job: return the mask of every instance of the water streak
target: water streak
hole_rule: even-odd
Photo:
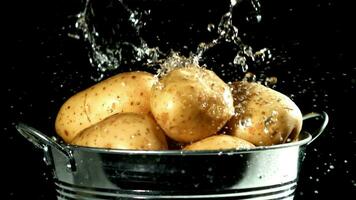
[[[233,67],[239,67],[242,73],[247,73],[249,68],[248,62],[263,61],[267,58],[272,57],[270,51],[266,48],[256,51],[250,46],[243,43],[238,34],[238,29],[233,23],[233,9],[240,4],[243,0],[231,0],[229,8],[227,12],[223,14],[218,24],[211,23],[207,24],[207,31],[217,33],[217,37],[207,42],[200,42],[196,49],[191,49],[191,54],[187,57],[180,56],[180,52],[175,52],[172,49],[166,52],[161,52],[159,46],[149,46],[141,33],[148,23],[144,20],[150,17],[151,10],[140,11],[131,9],[120,0],[114,1],[109,1],[111,5],[99,5],[95,0],[86,0],[84,8],[77,16],[76,28],[80,31],[81,37],[88,45],[89,60],[92,66],[96,68],[100,76],[94,79],[99,80],[104,77],[104,72],[114,70],[122,66],[138,63],[148,67],[158,65],[162,67],[156,72],[159,74],[164,74],[172,68],[179,66],[184,66],[189,64],[198,65],[205,53],[215,48],[216,46],[228,44],[232,45],[238,50],[232,61]],[[258,0],[249,0],[251,6],[254,11],[253,16],[259,21],[261,20],[260,9],[261,6]]]

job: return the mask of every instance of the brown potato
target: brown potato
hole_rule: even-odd
[[[55,128],[57,133],[65,142],[69,142],[82,130],[100,121],[113,114],[118,113],[129,112],[146,114],[150,112],[150,98],[152,85],[158,80],[151,74],[146,72],[124,72],[102,81],[87,89],[76,94],[67,100],[60,109],[55,122]]]
[[[300,110],[292,100],[283,94],[257,83],[251,83],[242,81],[240,82],[236,82],[232,84],[235,110],[235,115],[227,124],[230,134],[246,140],[258,146],[278,144],[296,140],[301,130],[302,124],[302,115]]]
[[[214,134],[223,127],[226,122],[230,119],[234,112],[233,101],[231,91],[228,85],[223,82],[214,72],[203,68],[190,66],[186,67],[177,68],[171,71],[152,87],[151,106],[151,110],[158,123],[169,137],[176,141],[186,143],[193,142],[205,138]]]
[[[133,113],[117,113],[84,130],[74,138],[71,144],[81,146],[105,148],[116,149],[124,149],[147,150],[164,150],[168,149],[166,140],[163,132],[151,116]]]
[[[256,147],[251,143],[242,139],[233,136],[225,135],[214,135],[216,136],[211,136],[202,140],[196,142],[189,145],[184,148],[184,150],[214,150],[233,149],[248,149]]]

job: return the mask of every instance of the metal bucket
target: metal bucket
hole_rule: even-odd
[[[301,164],[305,156],[305,148],[322,133],[328,122],[328,116],[324,111],[321,114],[311,113],[304,116],[304,120],[314,118],[322,119],[322,123],[312,135],[306,131],[302,131],[298,142],[289,143],[265,147],[260,147],[250,150],[198,151],[182,151],[178,150],[162,151],[113,150],[73,146],[59,143],[38,131],[24,124],[17,124],[17,130],[32,143],[44,151],[46,164],[53,169],[54,182],[58,200],[84,199],[95,200],[122,199],[253,199],[257,200],[282,199],[293,199]]]

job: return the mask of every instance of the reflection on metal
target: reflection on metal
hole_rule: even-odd
[[[253,199],[257,200],[268,199],[293,199],[301,164],[304,158],[307,145],[313,140],[310,134],[304,131],[300,134],[299,141],[267,147],[260,147],[250,150],[199,151],[182,151],[178,150],[166,151],[149,151],[115,150],[81,147],[60,144],[36,130],[23,124],[18,124],[18,131],[36,146],[42,148],[45,152],[46,158],[52,161],[46,163],[52,165],[58,200],[71,199],[90,199],[94,200],[109,199]],[[320,117],[324,120],[318,131],[312,134],[316,139],[324,129],[328,121],[327,113],[321,114],[310,114],[305,116],[305,120],[311,118]],[[72,167],[67,168],[68,164]]]

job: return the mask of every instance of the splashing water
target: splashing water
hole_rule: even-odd
[[[86,0],[85,9],[77,15],[76,28],[81,31],[82,37],[89,47],[89,60],[92,66],[96,68],[100,76],[93,79],[100,80],[104,77],[104,73],[131,65],[140,65],[146,67],[157,67],[156,72],[156,76],[161,77],[177,67],[196,66],[208,67],[206,65],[210,60],[214,59],[212,55],[221,53],[219,49],[227,46],[232,56],[226,69],[232,71],[226,73],[237,72],[243,74],[242,79],[251,82],[258,82],[272,88],[277,82],[277,78],[273,76],[269,77],[265,76],[261,70],[258,75],[249,71],[249,66],[257,63],[262,64],[271,59],[272,55],[270,50],[266,48],[262,48],[256,51],[250,46],[244,43],[239,35],[239,29],[233,24],[233,10],[242,4],[242,0],[231,0],[227,11],[221,15],[217,23],[207,22],[205,31],[215,36],[205,41],[196,41],[196,46],[192,45],[189,47],[190,52],[188,56],[182,55],[182,52],[169,48],[164,52],[160,50],[160,46],[149,45],[143,37],[145,28],[150,25],[148,21],[154,12],[149,9],[139,11],[130,8],[120,0],[116,1],[108,1],[112,4],[97,5],[98,1],[92,0]],[[250,21],[261,22],[261,6],[258,0],[246,0],[252,9],[245,21]],[[274,111],[270,116],[266,116],[264,123],[264,133],[269,134],[269,127],[276,122],[278,113]],[[242,127],[249,127],[253,123],[249,117],[239,122]],[[243,103],[237,105],[235,115],[243,115],[244,111],[244,106]],[[247,97],[241,96],[241,103]],[[101,8],[103,8],[105,14],[101,13]],[[128,68],[123,71],[129,71]],[[192,29],[192,25],[188,28]]]
[[[199,66],[199,60],[197,56],[191,55],[190,57],[186,57],[182,56],[177,52],[172,51],[170,55],[167,58],[159,60],[160,64],[160,68],[157,71],[157,76],[159,77],[163,76],[169,72],[170,71],[176,68],[181,67],[195,66]]]
[[[227,43],[233,44],[235,46],[239,49],[233,60],[234,66],[240,66],[242,71],[242,72],[246,73],[248,70],[248,66],[247,61],[249,60],[254,61],[260,60],[263,62],[267,58],[271,58],[272,56],[270,51],[266,48],[254,52],[251,46],[244,44],[241,39],[238,35],[238,28],[233,25],[232,17],[233,19],[233,11],[234,7],[238,5],[241,1],[231,0],[229,11],[222,16],[217,29],[218,38],[213,40],[212,42],[206,43],[203,42],[199,44],[196,54],[198,58],[201,58],[204,53],[215,46],[220,44]],[[261,21],[260,8],[260,3],[257,1],[251,1],[251,5],[252,5],[256,13],[255,17],[259,20],[256,21]],[[214,24],[208,24],[207,29],[209,31],[211,31],[215,28]]]
[[[233,25],[233,9],[241,3],[241,0],[231,0],[228,11],[222,16],[218,24],[210,23],[207,24],[207,31],[217,33],[217,38],[207,42],[200,42],[197,46],[195,50],[191,49],[191,54],[187,57],[181,56],[179,52],[174,51],[171,49],[166,52],[162,52],[158,46],[149,46],[143,37],[141,33],[147,25],[146,19],[150,17],[151,10],[140,11],[131,9],[120,0],[116,1],[109,1],[110,5],[106,4],[102,5],[93,0],[86,0],[84,10],[77,15],[76,27],[80,32],[81,38],[88,44],[89,60],[91,64],[99,73],[99,77],[93,77],[94,80],[101,80],[104,76],[104,72],[115,70],[121,66],[135,64],[150,67],[159,65],[161,67],[156,71],[159,76],[178,66],[197,65],[202,60],[207,52],[220,45],[230,44],[238,51],[231,62],[233,67],[239,67],[242,73],[247,73],[249,68],[249,62],[262,62],[272,57],[271,52],[266,48],[256,51],[250,46],[244,44],[238,34],[238,28]],[[257,22],[261,21],[260,8],[260,3],[256,0],[250,0],[250,5],[254,11],[252,16],[248,16],[247,22],[254,18]],[[105,14],[102,13],[101,8],[103,8]]]
[[[110,1],[112,10],[106,9],[104,10],[109,12],[108,16],[100,16],[100,11],[95,11],[94,6],[96,6],[95,1],[86,0],[85,9],[77,15],[78,18],[75,26],[81,33],[83,38],[87,43],[89,47],[89,60],[92,66],[96,67],[97,71],[101,72],[99,77],[94,79],[99,80],[103,78],[104,72],[117,69],[122,64],[126,64],[130,62],[138,62],[142,61],[147,65],[158,62],[158,58],[163,54],[158,47],[150,48],[143,38],[140,35],[141,30],[145,25],[142,19],[142,17],[149,14],[149,11],[145,12],[140,12],[129,9],[122,1]],[[111,17],[111,12],[121,12],[119,17],[113,17],[113,19],[107,19]],[[128,33],[124,33],[121,26],[125,27],[125,30],[129,30]],[[98,18],[103,20],[95,23]],[[106,26],[102,25],[108,22],[111,22]]]

